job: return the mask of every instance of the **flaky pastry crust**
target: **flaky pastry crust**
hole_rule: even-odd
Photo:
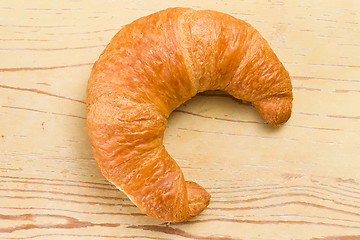
[[[210,202],[210,194],[199,184],[185,180],[180,168],[163,146],[163,139],[168,117],[173,110],[199,92],[210,90],[223,90],[235,97],[252,103],[266,122],[273,126],[281,125],[290,118],[292,105],[292,87],[289,75],[264,38],[250,24],[223,13],[207,10],[196,11],[188,8],[170,8],[139,19],[123,27],[113,38],[94,65],[88,82],[87,93],[87,129],[91,141],[94,157],[103,175],[118,188],[124,192],[145,214],[171,222],[179,222],[188,220],[203,211]]]

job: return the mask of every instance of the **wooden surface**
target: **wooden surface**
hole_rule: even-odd
[[[146,1],[142,0],[120,1],[22,1],[2,0],[0,4],[0,239],[146,239],[360,239],[360,8],[357,0],[337,1],[234,0],[222,1]],[[269,42],[290,73],[294,88],[294,104],[292,117],[286,125],[275,129],[265,125],[253,107],[221,93],[213,92],[198,95],[175,111],[170,117],[165,138],[165,146],[182,168],[186,178],[202,184],[213,196],[208,208],[199,216],[186,223],[170,224],[145,216],[130,202],[126,196],[104,179],[94,162],[85,126],[85,88],[92,65],[102,50],[121,26],[137,18],[170,6],[184,6],[222,11],[247,21],[257,28]]]

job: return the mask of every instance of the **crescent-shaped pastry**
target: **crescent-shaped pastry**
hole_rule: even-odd
[[[180,167],[164,148],[163,138],[168,116],[176,108],[199,92],[210,90],[222,90],[239,99],[252,102],[265,121],[273,126],[281,125],[290,118],[292,105],[292,87],[289,75],[264,38],[248,23],[223,13],[207,10],[196,11],[188,8],[170,8],[139,19],[123,27],[113,38],[94,65],[88,82],[87,93],[87,129],[91,141],[94,157],[103,175],[118,188],[125,193],[138,208],[147,215],[172,222],[186,221],[203,211],[209,203],[210,195],[205,189],[196,183],[185,180]]]

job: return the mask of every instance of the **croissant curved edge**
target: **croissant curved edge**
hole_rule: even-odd
[[[264,38],[248,23],[223,13],[207,10],[196,11],[188,8],[170,8],[141,18],[123,27],[113,38],[94,64],[87,86],[87,128],[95,159],[103,175],[118,188],[124,192],[139,209],[147,215],[171,222],[185,221],[197,215],[207,207],[210,201],[210,194],[197,183],[185,180],[180,167],[168,153],[162,143],[168,117],[173,110],[199,92],[210,90],[223,90],[235,97],[252,103],[266,122],[273,126],[284,124],[290,118],[292,105],[292,87],[289,75]]]

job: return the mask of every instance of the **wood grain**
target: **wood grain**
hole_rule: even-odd
[[[47,1],[6,1],[0,1],[0,231],[0,239],[240,239],[266,240],[271,239],[360,239],[360,107],[360,6],[357,1],[286,1],[282,0],[170,1],[87,1],[83,0]],[[104,179],[94,161],[86,131],[85,92],[88,77],[93,63],[114,34],[124,25],[137,18],[171,6],[181,6],[222,11],[252,23],[269,42],[290,73],[294,88],[294,110],[290,120],[284,127],[272,128],[264,124],[251,104],[235,99],[224,93],[215,91],[200,94],[181,106],[170,116],[165,138],[165,146],[182,168],[186,178],[199,182],[212,194],[211,204],[201,215],[186,223],[170,224],[145,216],[131,202],[127,197]]]

